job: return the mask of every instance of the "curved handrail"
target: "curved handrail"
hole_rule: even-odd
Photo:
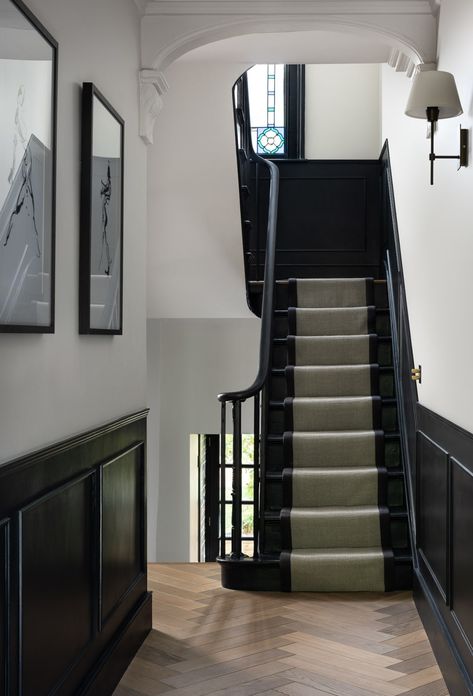
[[[256,395],[264,387],[270,367],[274,294],[276,244],[278,200],[279,194],[279,169],[274,163],[261,157],[253,152],[251,158],[269,168],[270,178],[266,252],[262,306],[259,363],[259,367],[255,380],[248,388],[237,391],[223,393],[218,395],[218,399],[221,403],[243,401]]]

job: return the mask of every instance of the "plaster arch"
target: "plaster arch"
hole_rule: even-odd
[[[252,0],[250,12],[246,1],[218,3],[226,8],[217,14],[205,0],[174,0],[170,3],[163,0],[155,0],[148,3],[142,21],[142,69],[140,75],[141,99],[141,135],[148,144],[152,143],[154,126],[158,114],[163,104],[163,97],[168,87],[163,71],[183,55],[208,44],[231,38],[253,34],[290,33],[313,31],[338,31],[341,37],[348,33],[362,34],[385,43],[389,54],[387,62],[398,70],[411,74],[417,64],[435,63],[436,49],[437,19],[429,2],[418,0],[385,1],[371,0],[360,2],[337,0],[328,3],[318,0],[309,3],[304,0],[292,0],[291,13],[287,13],[287,3]]]

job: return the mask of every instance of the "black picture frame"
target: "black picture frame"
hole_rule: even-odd
[[[12,136],[12,148],[5,152],[0,140],[0,158],[10,169],[7,189],[5,185],[7,178],[2,176],[4,191],[0,190],[0,333],[55,333],[55,266],[57,134],[58,60],[58,43],[25,4],[20,0],[7,0],[9,6],[3,15],[4,29],[12,28],[17,34],[24,28],[29,39],[26,43],[26,55],[22,54],[19,42],[13,38],[10,49],[12,57],[7,68],[9,80],[4,80],[4,85],[10,81],[16,88],[16,106],[12,109],[11,134],[1,133],[5,140]],[[0,93],[3,110],[12,102],[12,94]],[[38,77],[44,81],[44,89],[38,90]],[[36,71],[41,62],[43,66],[40,76]],[[37,101],[41,93],[41,104]],[[37,52],[38,58],[32,58]]]
[[[79,285],[79,334],[121,335],[123,331],[123,252],[124,142],[125,121],[92,82],[84,82],[82,89],[82,151],[80,213]]]

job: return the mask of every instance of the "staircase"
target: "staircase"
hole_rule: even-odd
[[[287,336],[274,339],[283,350],[274,352],[270,391],[270,431],[271,453],[267,461],[267,478],[278,478],[282,489],[280,499],[281,581],[283,589],[300,591],[387,590],[407,584],[398,568],[408,543],[406,524],[401,538],[391,526],[399,523],[404,506],[403,478],[400,463],[396,408],[387,311],[386,282],[369,279],[301,279],[288,281]],[[268,497],[268,513],[273,516],[278,509],[277,498]],[[284,310],[277,310],[280,333],[287,333],[283,324]],[[281,410],[284,417],[284,432],[281,432]],[[398,573],[394,572],[396,556]]]
[[[223,587],[236,589],[306,591],[383,591],[407,589],[413,585],[410,518],[413,496],[408,464],[409,446],[403,411],[399,416],[406,368],[399,361],[399,315],[390,257],[399,265],[399,244],[394,232],[394,206],[384,161],[280,161],[277,166],[251,152],[244,85],[239,78],[235,98],[242,225],[248,305],[262,319],[259,369],[254,383],[246,389],[220,395],[223,435],[227,430],[227,404],[231,404],[234,435],[231,554],[227,553],[225,539],[227,506],[221,506],[221,563]],[[255,441],[254,557],[242,555],[241,440],[242,409],[253,401]]]

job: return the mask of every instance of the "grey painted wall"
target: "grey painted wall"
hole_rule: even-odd
[[[148,402],[151,409],[149,421],[148,479],[148,545],[150,560],[169,561],[188,561],[190,541],[189,490],[190,433],[218,433],[220,429],[220,408],[216,397],[219,392],[249,386],[255,377],[259,346],[260,322],[255,318],[243,319],[148,319]],[[246,407],[244,415],[243,431],[252,432],[252,408]]]
[[[145,286],[146,264],[146,148],[139,137],[137,72],[140,64],[139,41],[139,19],[136,6],[129,0],[28,0],[28,5],[59,43],[59,74],[56,287],[56,335],[0,335],[0,462],[144,407],[146,403],[146,299]],[[78,261],[80,149],[80,86],[83,81],[94,81],[126,121],[124,248],[124,335],[120,337],[78,336]]]

